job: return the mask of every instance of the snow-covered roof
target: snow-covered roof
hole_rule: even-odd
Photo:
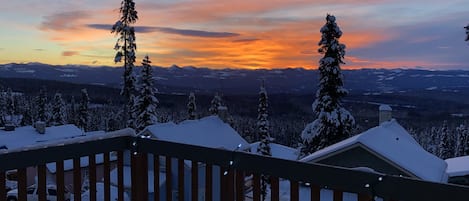
[[[379,111],[392,111],[392,109],[389,105],[383,104],[381,104],[379,108]]]
[[[77,138],[75,137],[85,136],[85,133],[80,129],[74,125],[70,124],[65,125],[48,127],[47,126],[45,134],[39,134],[34,127],[30,126],[19,127],[12,131],[8,131],[0,130],[0,143],[1,141],[3,146],[4,144],[9,151],[16,149],[26,148],[38,144],[59,140]]]
[[[304,162],[315,162],[323,158],[333,155],[339,151],[349,148],[358,144],[367,148],[382,157],[397,165],[401,168],[424,180],[439,182],[446,182],[447,178],[447,174],[445,172],[447,166],[446,162],[423,149],[415,140],[396,120],[392,119],[391,121],[385,122],[378,126],[370,129],[358,135],[349,138],[318,151],[300,160]]]
[[[298,158],[298,152],[296,149],[286,146],[274,143],[270,143],[272,157],[290,160],[297,160]],[[251,152],[253,153],[257,153],[257,149],[260,143],[261,142],[255,142],[251,144]]]
[[[469,156],[461,156],[463,157],[450,158],[445,160],[448,165],[446,172],[447,173],[449,177],[469,175]]]
[[[177,124],[172,122],[164,123],[159,123],[147,127],[142,133],[148,134],[148,132],[157,139],[174,142],[214,148],[221,148],[229,150],[233,150],[237,149],[238,145],[241,144],[241,151],[249,147],[248,142],[241,137],[232,127],[225,123],[217,116],[209,116],[196,120],[187,120]]]

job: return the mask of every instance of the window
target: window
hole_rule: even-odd
[[[57,196],[57,192],[56,189],[48,189],[48,194],[51,196]]]

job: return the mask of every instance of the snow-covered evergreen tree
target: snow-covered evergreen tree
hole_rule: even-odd
[[[189,120],[193,120],[197,118],[196,112],[197,106],[196,108],[195,95],[192,91],[189,95],[188,100],[187,106],[188,118]]]
[[[15,102],[12,90],[11,88],[8,88],[5,95],[6,107],[6,114],[10,116],[14,115],[15,113]]]
[[[0,86],[0,125],[2,126],[6,123],[5,120],[6,113],[7,107],[6,98],[6,94],[3,88],[3,87]]]
[[[340,141],[351,136],[353,130],[355,125],[355,120],[348,110],[342,107],[341,99],[346,96],[348,92],[343,86],[343,76],[340,68],[340,64],[344,64],[343,60],[345,53],[345,45],[338,42],[338,39],[342,36],[342,32],[336,23],[336,18],[332,15],[327,14],[326,23],[321,29],[322,36],[319,45],[319,52],[325,56],[319,62],[319,71],[320,77],[319,88],[316,93],[316,98],[312,106],[313,111],[317,119],[306,126],[301,135],[303,143],[302,150],[302,155],[306,155],[313,152]]]
[[[445,159],[453,157],[453,148],[454,147],[450,146],[450,133],[448,129],[447,122],[445,121],[440,131],[441,138],[440,142],[438,146],[438,156],[443,159]]]
[[[211,105],[209,109],[210,114],[213,115],[218,115],[219,113],[219,109],[222,105],[221,97],[220,97],[218,93],[215,93],[214,97],[211,101]]]
[[[270,145],[271,139],[269,132],[270,128],[268,117],[268,98],[266,89],[263,82],[260,88],[259,97],[258,114],[257,121],[258,133],[260,140],[259,145],[257,149],[257,152],[265,156],[271,156],[271,149]],[[261,175],[261,189],[262,199],[265,200],[267,195],[267,188],[270,178],[266,175]]]
[[[136,118],[135,124],[137,131],[142,131],[144,128],[157,122],[157,116],[156,109],[159,102],[156,96],[157,91],[153,84],[154,82],[152,72],[151,62],[148,56],[143,59],[142,66],[143,64],[141,75],[139,81],[139,92],[135,100],[135,105],[133,106],[134,112],[133,112]]]
[[[119,36],[119,37],[115,45],[115,49],[117,52],[115,58],[115,62],[121,62],[124,56],[124,65],[123,84],[121,92],[121,95],[125,97],[127,102],[126,111],[128,114],[128,121],[131,125],[135,122],[135,118],[132,114],[134,102],[135,97],[131,97],[136,93],[136,89],[135,84],[136,80],[135,76],[133,72],[134,66],[136,59],[136,51],[137,47],[134,27],[130,26],[138,20],[137,12],[135,9],[135,2],[132,0],[124,0],[121,2],[120,13],[120,19],[116,22],[112,28],[112,32]]]
[[[88,131],[89,119],[90,119],[89,112],[89,103],[90,101],[88,93],[86,89],[82,89],[81,92],[81,98],[79,106],[79,116],[77,124],[77,126],[83,130],[84,131]]]
[[[47,89],[43,88],[39,91],[39,95],[36,100],[37,114],[37,120],[39,121],[46,122],[47,125],[48,123],[48,112],[47,107],[48,109],[47,102],[47,95],[46,90]]]
[[[66,122],[66,117],[65,104],[62,98],[62,97],[61,93],[56,93],[54,96],[54,100],[52,110],[52,115],[51,124],[56,126],[59,125],[64,125]]]
[[[462,124],[456,128],[457,138],[456,151],[455,155],[456,157],[469,155],[469,131],[465,125]]]

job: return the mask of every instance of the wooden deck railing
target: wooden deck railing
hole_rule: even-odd
[[[275,201],[281,200],[280,191],[285,190],[278,186],[284,179],[290,182],[288,199],[293,200],[305,200],[299,193],[299,189],[310,188],[310,195],[308,199],[319,201],[321,189],[328,189],[333,190],[333,201],[343,200],[343,192],[356,193],[359,201],[371,200],[372,196],[378,196],[386,200],[404,200],[447,201],[469,200],[469,187],[429,182],[413,179],[379,174],[317,164],[310,164],[256,155],[239,151],[233,151],[188,145],[131,136],[119,136],[104,139],[85,141],[68,144],[31,149],[4,153],[0,153],[0,201],[6,200],[5,181],[5,171],[16,169],[18,174],[18,200],[26,200],[27,178],[27,167],[37,167],[37,174],[38,196],[40,201],[46,201],[46,163],[56,162],[56,182],[58,194],[57,200],[61,201],[65,200],[64,193],[65,189],[64,174],[64,160],[73,159],[73,192],[81,192],[82,176],[80,166],[80,157],[89,156],[89,162],[90,200],[96,200],[96,163],[94,159],[96,154],[104,154],[103,180],[104,184],[104,200],[110,200],[110,163],[109,153],[113,152],[117,154],[116,167],[118,171],[117,185],[119,201],[124,200],[124,192],[130,191],[124,187],[124,158],[131,158],[131,199],[136,201],[152,199],[160,200],[160,194],[165,193],[165,200],[197,200],[202,197],[209,201],[215,200],[228,201],[251,199],[255,201],[260,201],[260,175],[270,175],[270,192],[269,199]],[[160,165],[163,161],[165,165],[165,181],[166,188],[164,192],[160,189]],[[252,175],[252,192],[245,192],[246,175]],[[150,198],[148,190],[149,180],[153,180],[153,194]],[[198,172],[204,163],[205,178],[200,178]],[[80,193],[74,193],[74,201],[81,201]],[[153,178],[148,177],[148,171],[154,171]],[[190,178],[189,187],[185,184],[185,178]],[[200,188],[204,189],[203,195],[199,195]],[[207,181],[201,186],[199,179]],[[153,164],[153,169],[149,168],[148,164]],[[214,193],[215,189],[219,190],[218,194]],[[214,175],[215,168],[219,171]],[[184,168],[191,168],[185,172]],[[176,185],[172,184],[176,180]]]

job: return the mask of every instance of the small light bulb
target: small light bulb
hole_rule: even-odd
[[[133,152],[133,155],[137,155],[138,153],[137,152]]]
[[[380,177],[379,176],[378,181],[382,181],[383,179],[384,178]]]
[[[233,165],[234,162],[233,161],[229,161],[229,164],[230,166]]]
[[[368,188],[370,187],[370,184],[365,184],[365,187]]]
[[[225,177],[228,173],[228,171],[225,171],[223,174]]]

